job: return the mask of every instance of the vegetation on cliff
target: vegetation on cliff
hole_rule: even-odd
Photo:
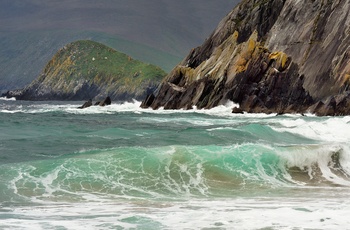
[[[105,1],[77,0],[72,1],[68,0],[55,1],[39,0],[1,0],[0,8],[0,91],[24,87],[35,79],[46,64],[56,52],[60,48],[66,44],[79,40],[93,40],[105,44],[138,60],[156,65],[168,72],[181,61],[191,47],[200,44],[208,35],[222,17],[228,13],[231,8],[237,4],[240,0],[219,0],[213,1],[193,0],[189,1],[185,0],[154,0],[150,2],[135,0],[109,0]]]
[[[350,9],[350,0],[338,1],[251,0],[244,0],[229,14],[222,20],[217,28],[202,46],[192,49],[188,56],[164,79],[154,96],[150,96],[143,102],[142,107],[177,109],[183,108],[189,109],[195,106],[199,108],[209,108],[226,103],[229,99],[240,105],[241,110],[248,112],[281,113],[300,113],[311,112],[320,115],[343,115],[350,114],[350,93],[349,89],[350,57],[350,18],[347,13]]]
[[[160,67],[167,72],[170,72],[173,67],[180,62],[184,55],[174,55],[163,50],[153,48],[147,45],[128,40],[117,35],[112,35],[100,32],[72,30],[54,30],[49,29],[41,31],[33,30],[21,32],[12,31],[8,32],[0,33],[0,91],[18,88],[22,88],[29,84],[39,75],[46,64],[47,64],[60,48],[74,41],[81,40],[92,40],[106,45],[120,52],[125,53],[137,60],[155,65]]]
[[[133,59],[129,56],[104,45],[93,41],[82,40],[68,44],[58,51],[45,67],[40,76],[22,90],[8,92],[6,96],[14,96],[18,99],[29,100],[73,100],[100,99],[109,96],[114,100],[120,100],[141,99],[148,93],[155,89],[160,81],[166,74],[163,70],[153,65],[144,63]]]

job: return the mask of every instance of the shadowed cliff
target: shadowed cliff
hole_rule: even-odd
[[[283,113],[298,113],[311,112],[320,115],[341,115],[350,114],[350,98],[349,94],[350,72],[350,0],[335,1],[249,0],[244,0],[229,14],[221,21],[217,28],[207,40],[199,47],[192,50],[189,54],[162,82],[154,96],[150,96],[143,102],[142,107],[177,109],[183,108],[189,109],[195,106],[199,108],[211,108],[231,100],[239,104],[241,109],[246,112]]]

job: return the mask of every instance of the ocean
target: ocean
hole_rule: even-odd
[[[116,103],[106,107],[95,106],[85,109],[76,109],[84,102],[35,102],[8,100],[2,98],[0,102],[0,229],[84,229],[265,229],[350,229],[350,117],[318,117],[308,114],[304,116],[299,115],[231,114],[233,103],[207,110],[163,110],[139,109],[140,102]]]

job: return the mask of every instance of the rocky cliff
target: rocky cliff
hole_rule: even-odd
[[[210,108],[224,103],[229,100],[238,103],[243,111],[250,112],[279,113],[298,113],[311,112],[320,115],[341,115],[350,114],[350,15],[350,0],[322,0],[318,1],[274,0],[244,0],[223,19],[213,33],[201,46],[194,49],[188,55],[162,82],[157,91],[143,102],[142,107],[177,109],[183,108],[189,109],[195,106],[199,108]]]
[[[166,73],[158,67],[135,60],[128,56],[99,43],[91,41],[79,41],[69,44],[58,51],[46,66],[38,78],[23,89],[19,90],[10,91],[6,93],[6,97],[15,97],[20,100],[81,100],[94,99],[99,100],[104,98],[109,95],[112,100],[122,100],[141,99],[154,90]]]

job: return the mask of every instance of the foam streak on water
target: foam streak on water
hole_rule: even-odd
[[[106,107],[93,106],[86,109],[77,109],[84,102],[27,102],[8,100],[0,100],[0,229],[207,229],[339,229],[349,225],[350,204],[348,200],[350,190],[350,117],[322,117],[294,115],[281,116],[260,114],[231,114],[232,103],[209,110],[163,110],[139,109],[140,102],[116,103]]]
[[[203,200],[193,200],[185,202],[144,202],[102,203],[55,204],[22,208],[15,208],[9,211],[8,217],[15,216],[21,216],[21,220],[9,218],[2,220],[3,229],[101,229],[198,229],[202,227],[217,229],[337,229],[343,229],[350,225],[349,214],[350,216],[349,202],[339,203],[331,199],[325,200],[306,199],[264,198],[258,199]],[[6,215],[6,210],[2,210],[1,215]]]

